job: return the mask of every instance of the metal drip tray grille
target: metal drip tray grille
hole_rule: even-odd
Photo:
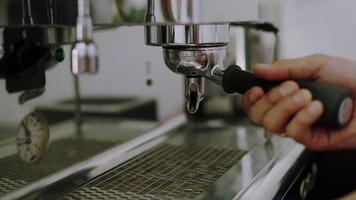
[[[32,165],[24,163],[19,159],[17,155],[13,155],[2,159],[0,159],[0,197],[8,193],[16,190],[30,183],[34,182],[55,172],[57,172],[78,162],[87,159],[113,145],[112,142],[104,142],[92,140],[66,139],[61,139],[50,144],[49,149],[43,160],[38,164]]]
[[[62,199],[196,199],[211,185],[215,182],[238,162],[246,152],[236,148],[218,148],[204,147],[197,145],[177,145],[164,144],[137,157],[109,171],[97,178],[75,190],[65,195]]]

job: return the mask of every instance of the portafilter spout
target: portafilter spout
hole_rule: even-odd
[[[200,103],[204,98],[205,97],[204,78],[202,77],[188,77],[188,75],[185,79],[185,94],[187,101],[187,110],[191,113],[195,113],[198,111]]]
[[[216,83],[221,85],[221,77],[217,71],[221,72],[224,70],[223,65],[224,60],[226,56],[226,46],[220,44],[213,46],[212,45],[206,46],[191,46],[187,47],[177,46],[168,46],[164,47],[164,57],[165,63],[172,72],[176,73],[181,74],[185,76],[185,94],[187,101],[187,110],[191,113],[195,113],[198,111],[200,103],[205,97],[204,81],[205,78],[215,82]]]

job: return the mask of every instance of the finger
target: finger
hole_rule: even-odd
[[[292,116],[294,115],[306,105],[310,103],[312,101],[312,97],[311,93],[307,90],[304,89],[299,91],[295,94],[294,95],[287,98],[286,98],[275,106],[269,111],[267,113],[264,117],[262,121],[262,124],[267,131],[278,133],[284,132],[286,128],[287,124]]]
[[[317,73],[323,65],[324,66],[330,60],[330,56],[319,54],[310,56],[296,59],[292,59],[282,60],[276,62],[271,65],[262,65],[260,64],[255,66],[255,74],[260,77],[264,79],[271,80],[286,80],[291,79],[295,80],[304,79],[314,80],[317,79]]]
[[[318,101],[313,101],[308,105],[301,110],[290,122],[287,127],[287,135],[291,137],[297,141],[307,146],[308,147],[315,148],[316,145],[319,145],[315,142],[322,142],[320,141],[315,141],[315,136],[313,139],[313,134],[311,128],[311,127],[320,117],[323,112],[323,105]],[[319,135],[321,134],[316,134]]]
[[[294,82],[292,81],[288,81],[271,90],[259,100],[256,103],[252,105],[248,111],[249,117],[253,123],[259,124],[260,125],[263,118],[266,113],[278,102],[299,90],[299,86]]]
[[[244,96],[243,97],[243,104],[245,111],[248,111],[252,105],[258,101],[264,94],[264,92],[262,88],[258,87],[253,87],[253,88],[246,92]]]

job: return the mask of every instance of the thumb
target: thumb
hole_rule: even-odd
[[[274,63],[270,65],[263,64],[259,64],[255,66],[255,74],[261,78],[268,80],[297,80],[304,79],[313,80],[317,79],[318,74],[317,74],[320,69],[324,64],[328,58],[328,56],[322,55],[315,55],[311,56],[294,59],[281,60]]]

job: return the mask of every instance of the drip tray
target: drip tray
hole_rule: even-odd
[[[239,162],[246,152],[230,145],[218,144],[211,145],[187,144],[176,145],[178,144],[165,143],[132,159],[121,165],[109,171],[65,195],[61,199],[161,199],[197,199],[206,190],[235,165]]]
[[[23,163],[17,155],[12,155],[6,158],[0,159],[0,197],[8,193],[16,190],[40,179],[50,175],[68,166],[70,166],[80,161],[88,159],[97,153],[105,150],[109,146],[114,144],[111,142],[101,142],[93,140],[64,139],[63,139],[61,139],[52,143],[49,149],[48,154],[53,156],[45,156],[43,160],[39,164],[33,165]],[[86,151],[81,151],[82,149],[86,149]]]

